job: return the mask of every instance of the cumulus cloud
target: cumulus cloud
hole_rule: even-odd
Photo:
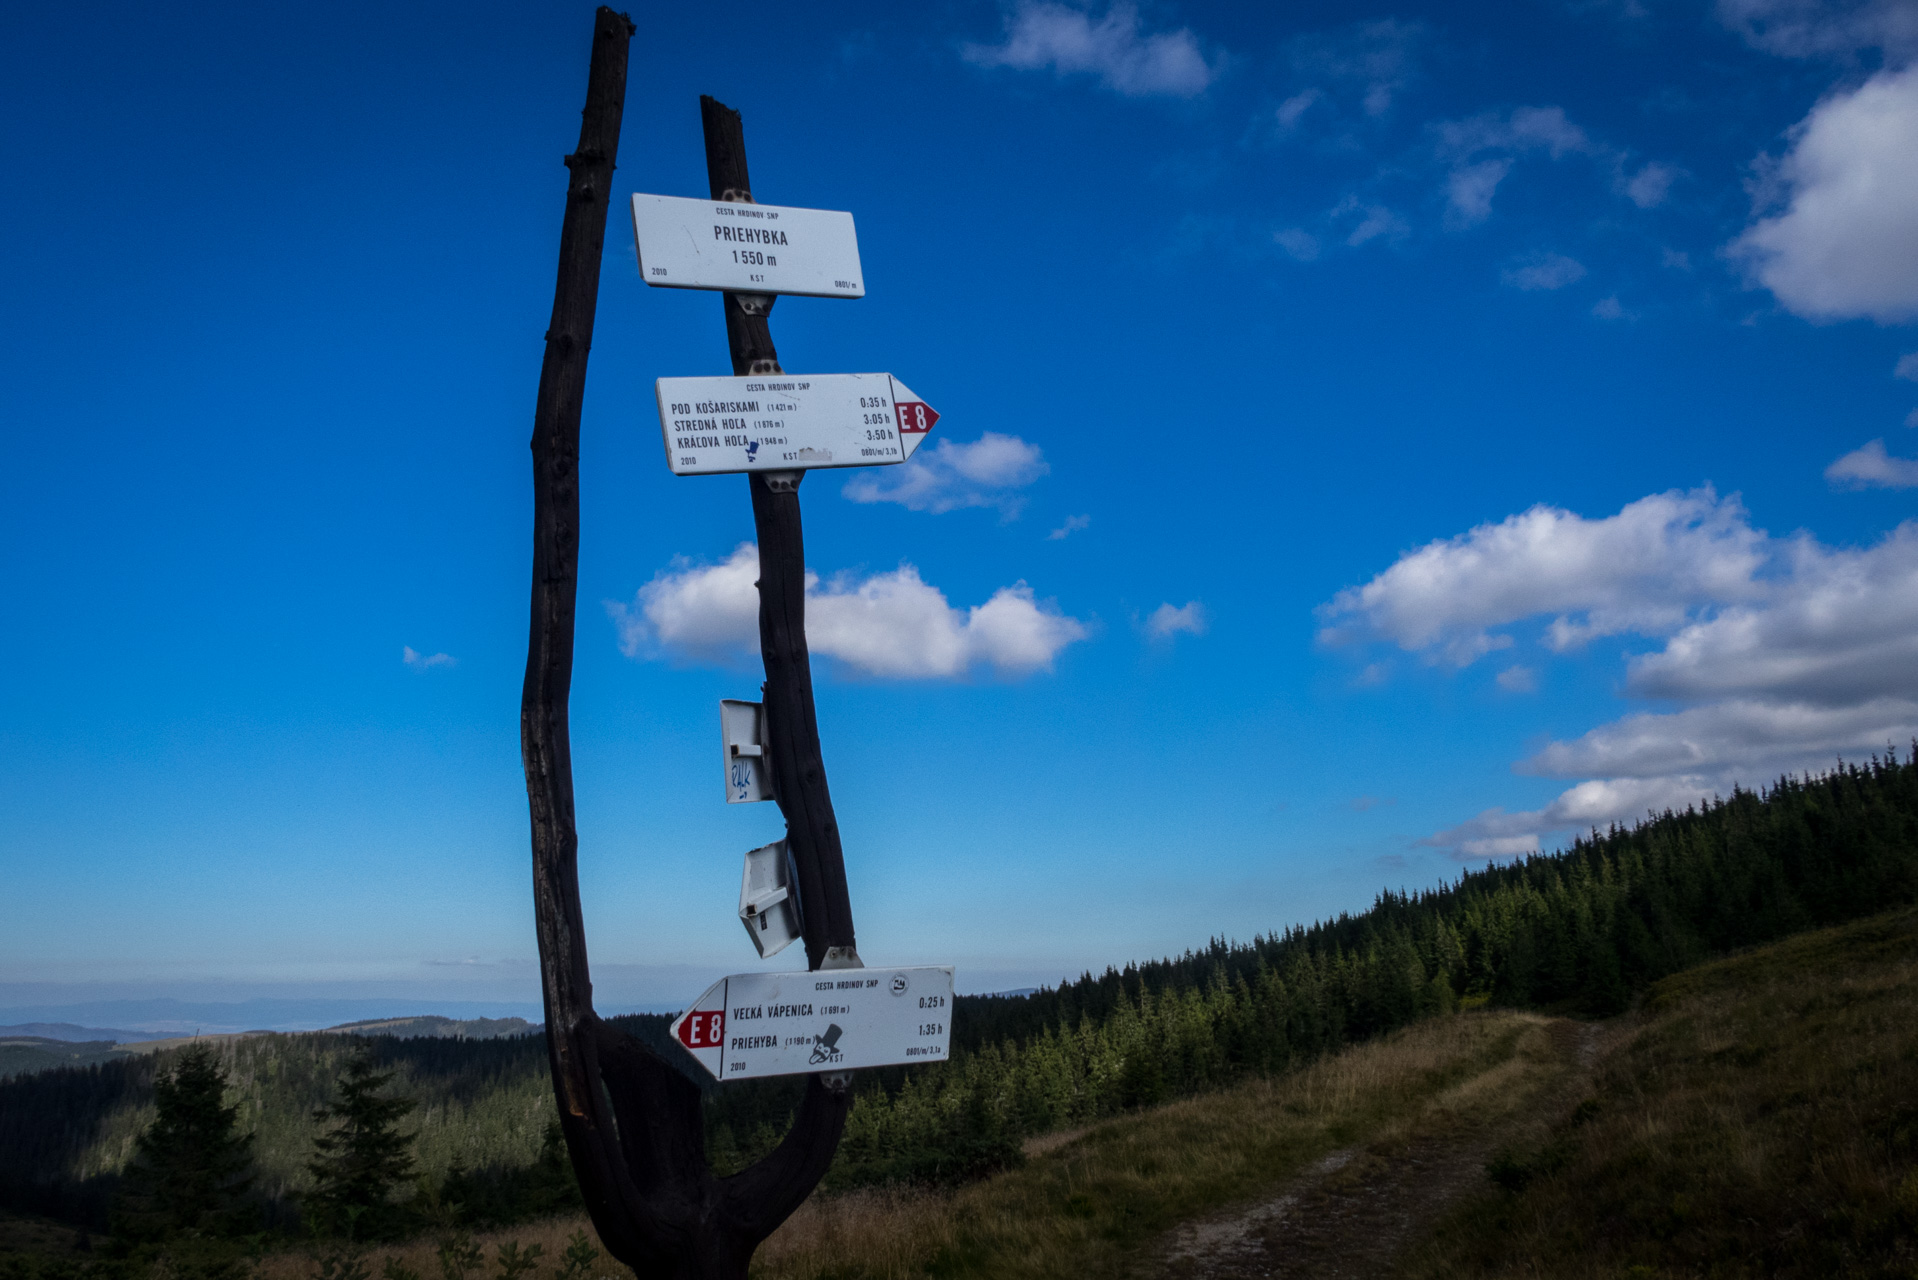
[[[1710,798],[1715,792],[1704,779],[1592,780],[1567,790],[1541,810],[1508,812],[1500,808],[1487,809],[1475,817],[1417,842],[1424,846],[1445,849],[1461,861],[1527,854],[1539,850],[1541,832],[1604,828],[1615,822],[1626,823],[1666,809],[1680,809]]]
[[[1076,532],[1081,531],[1089,527],[1092,521],[1090,515],[1076,515],[1067,517],[1060,526],[1050,531],[1047,535],[1047,540],[1063,540]]]
[[[1625,308],[1616,295],[1610,295],[1596,302],[1591,309],[1591,315],[1606,320],[1620,320],[1635,319],[1636,315]]]
[[[1794,538],[1778,549],[1779,574],[1762,584],[1764,593],[1752,602],[1723,610],[1678,630],[1660,651],[1633,658],[1627,678],[1627,690],[1638,696],[1684,700],[1723,697],[1752,697],[1825,706],[1857,705],[1890,691],[1918,698],[1918,524],[1906,523],[1873,546],[1857,550],[1827,548],[1808,538]]]
[[[1007,518],[1015,517],[1024,503],[1018,492],[1050,471],[1039,448],[1017,437],[989,431],[970,444],[941,439],[930,449],[920,448],[911,460],[898,466],[861,471],[848,481],[841,492],[858,503],[895,502],[912,510],[939,513],[970,507],[995,507]]]
[[[1918,488],[1918,460],[1889,456],[1882,439],[1876,439],[1836,460],[1824,472],[1826,479],[1835,486],[1857,489],[1872,488]]]
[[[403,646],[402,660],[406,666],[417,671],[422,671],[438,668],[455,666],[458,660],[450,655],[442,652],[424,656],[410,646]]]
[[[1726,252],[1791,312],[1816,321],[1866,317],[1891,323],[1918,315],[1918,163],[1918,65],[1899,71],[1880,72],[1855,89],[1829,95],[1791,132],[1789,148],[1782,158],[1762,162],[1761,207],[1783,206],[1780,212],[1756,220]]]
[[[1821,706],[1810,703],[1736,699],[1666,714],[1640,713],[1597,728],[1574,740],[1551,743],[1517,765],[1520,772],[1550,777],[1606,776],[1609,781],[1674,779],[1730,779],[1740,774],[1765,780],[1783,773],[1828,767],[1839,754],[1855,756],[1911,739],[1918,724],[1918,699],[1886,696],[1849,706]]]
[[[1913,352],[1900,357],[1894,367],[1893,376],[1911,381],[1918,382],[1918,352]]]
[[[1040,601],[1024,581],[998,590],[985,603],[963,610],[954,607],[908,563],[895,570],[862,578],[840,576],[826,582],[807,574],[807,641],[812,653],[835,658],[863,674],[890,679],[953,679],[983,668],[1003,676],[1021,676],[1050,669],[1059,651],[1090,634],[1085,624]],[[758,650],[757,547],[747,542],[718,564],[698,565],[680,559],[641,589],[632,603],[608,602],[607,609],[617,627],[621,651],[632,657],[667,655],[698,661],[735,661]]]
[[[1459,666],[1516,641],[1488,629],[1537,618],[1544,649],[1563,649],[1601,634],[1634,633],[1660,642],[1658,648],[1627,657],[1623,693],[1677,708],[1635,712],[1572,739],[1547,743],[1515,766],[1517,772],[1575,782],[1541,810],[1491,810],[1426,840],[1465,857],[1494,856],[1504,845],[1559,831],[1628,821],[1789,774],[1814,770],[1918,738],[1918,522],[1905,523],[1869,547],[1830,547],[1804,534],[1777,540],[1752,527],[1740,504],[1705,490],[1649,496],[1600,521],[1542,507],[1408,553],[1365,586],[1345,591],[1322,609],[1329,641],[1346,642],[1369,635]],[[1497,679],[1507,689],[1530,681],[1530,669],[1515,664]]]
[[[1042,0],[1022,0],[1005,16],[1004,41],[996,45],[967,44],[961,53],[975,65],[1033,70],[1051,67],[1060,75],[1083,73],[1095,74],[1105,86],[1123,95],[1193,97],[1203,92],[1219,75],[1219,64],[1207,61],[1190,29],[1148,34],[1143,31],[1136,6],[1117,2],[1097,21],[1088,11]]]
[[[1563,651],[1598,636],[1629,632],[1666,636],[1685,624],[1700,603],[1751,600],[1762,590],[1754,577],[1766,559],[1765,534],[1751,528],[1736,497],[1720,500],[1710,487],[1688,493],[1670,492],[1637,500],[1613,516],[1593,520],[1545,505],[1410,552],[1363,586],[1345,589],[1320,610],[1322,640],[1335,645],[1374,636],[1458,667],[1513,644],[1511,637],[1491,634],[1491,629],[1542,615],[1553,616],[1544,634],[1549,647]]]
[[[1150,641],[1161,644],[1169,643],[1182,633],[1198,636],[1205,634],[1209,623],[1206,612],[1201,602],[1191,601],[1184,605],[1175,607],[1168,602],[1160,604],[1145,620],[1144,631]]]
[[[1576,260],[1562,254],[1543,252],[1524,257],[1508,265],[1501,273],[1503,283],[1524,291],[1548,291],[1560,289],[1574,283],[1585,276],[1586,268]]]

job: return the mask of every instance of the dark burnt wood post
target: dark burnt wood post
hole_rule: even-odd
[[[647,1046],[601,1022],[594,1013],[579,891],[568,721],[579,547],[579,428],[633,23],[604,6],[597,11],[580,145],[565,161],[571,173],[562,230],[556,291],[536,405],[532,446],[535,494],[531,621],[520,730],[530,812],[535,907],[549,1055],[559,1116],[589,1213],[607,1250],[648,1280],[744,1280],[753,1249],[802,1202],[825,1173],[842,1131],[851,1098],[812,1077],[792,1130],[771,1154],[737,1175],[715,1179],[707,1163],[699,1088]]]
[[[759,553],[760,632],[766,680],[763,690],[767,745],[775,797],[787,823],[789,848],[795,871],[809,969],[859,967],[842,847],[829,793],[818,732],[804,623],[804,553],[798,488],[804,471],[748,473]],[[711,195],[714,200],[753,203],[740,114],[703,95],[701,108]],[[778,375],[781,371],[767,321],[774,296],[726,293],[722,300],[734,375]]]

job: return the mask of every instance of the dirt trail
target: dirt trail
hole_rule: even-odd
[[[1486,1185],[1485,1164],[1516,1132],[1539,1119],[1539,1107],[1485,1117],[1445,1112],[1414,1126],[1409,1134],[1376,1146],[1347,1148],[1324,1158],[1270,1198],[1179,1228],[1162,1246],[1157,1273],[1165,1280],[1284,1280],[1291,1277],[1325,1280],[1383,1276],[1401,1251],[1423,1235],[1452,1204]],[[1585,1094],[1600,1048],[1601,1027],[1560,1021],[1551,1026],[1553,1045],[1565,1072],[1542,1100],[1545,1113],[1563,1112]]]

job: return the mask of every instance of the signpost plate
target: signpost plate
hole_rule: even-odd
[[[726,803],[751,803],[774,799],[765,747],[763,704],[723,698],[720,703],[722,727],[722,762],[726,786]]]
[[[793,470],[898,464],[908,460],[940,416],[890,374],[857,374],[658,378],[656,392],[668,464],[676,475]]]
[[[672,1034],[716,1079],[725,1080],[851,1070],[857,1068],[945,1061],[949,1056],[954,972],[951,966],[832,970],[799,973],[731,975],[712,986],[672,1024]]]
[[[865,293],[853,217],[847,212],[638,194],[631,201],[640,272],[647,285],[750,293],[859,298]]]

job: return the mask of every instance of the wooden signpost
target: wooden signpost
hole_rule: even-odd
[[[673,406],[686,406],[677,473],[745,471],[760,551],[759,622],[766,677],[763,704],[734,703],[725,724],[729,802],[774,799],[786,820],[786,839],[749,857],[740,914],[762,951],[773,928],[799,927],[808,973],[727,978],[693,1003],[674,1028],[694,1060],[723,1076],[809,1074],[792,1129],[756,1164],[723,1179],[709,1169],[698,1085],[650,1047],[600,1021],[593,1010],[579,886],[568,721],[579,546],[579,427],[634,24],[625,15],[598,8],[580,141],[572,155],[554,304],[537,399],[532,447],[535,490],[532,608],[520,731],[531,819],[535,903],[549,1057],[560,1121],[590,1216],[609,1253],[648,1280],[744,1280],[753,1251],[812,1191],[832,1160],[850,1107],[851,1066],[942,1059],[949,1052],[950,968],[862,970],[840,840],[820,748],[805,631],[805,575],[798,488],[809,465],[886,465],[904,462],[938,416],[888,375],[785,376],[766,319],[779,292],[856,298],[865,292],[850,215],[755,205],[738,112],[701,97],[711,200],[634,197],[634,223],[648,284],[721,290],[733,379],[661,380],[662,428],[674,459]],[[648,227],[668,235],[647,253]],[[676,380],[688,398],[669,398]]]

